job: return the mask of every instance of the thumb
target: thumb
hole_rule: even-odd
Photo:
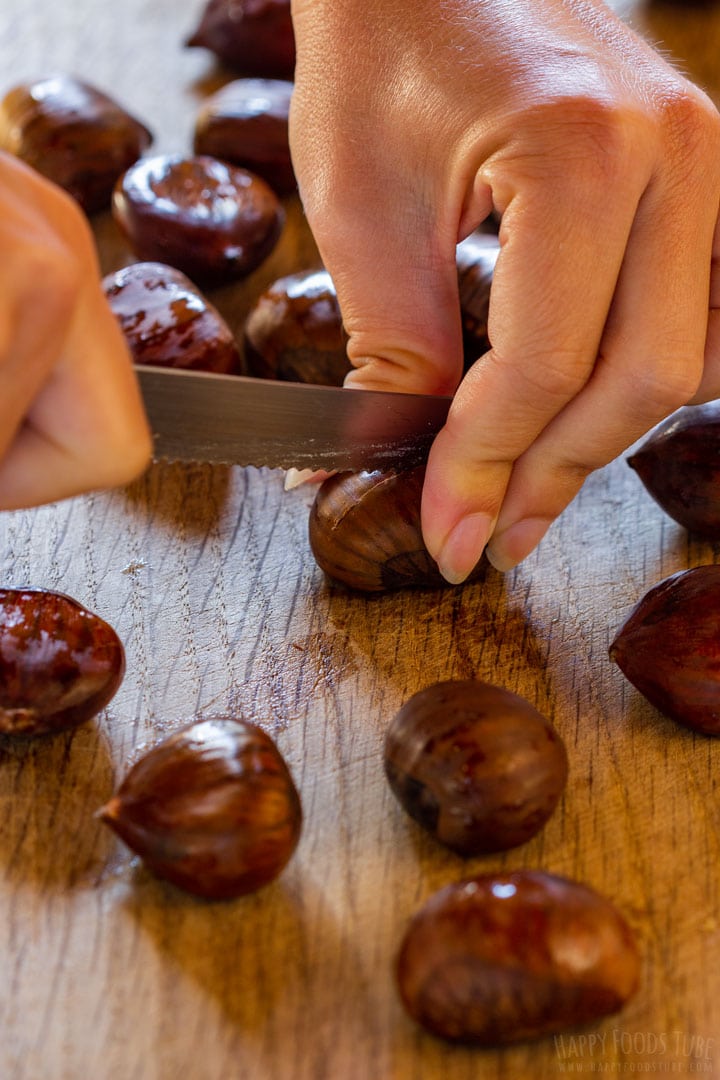
[[[456,233],[448,228],[445,240],[433,227],[433,223],[419,221],[417,214],[398,215],[399,200],[384,198],[379,205],[376,198],[365,213],[358,214],[356,204],[350,216],[334,205],[330,216],[322,214],[322,225],[313,229],[321,257],[335,284],[347,342],[347,354],[354,369],[345,379],[346,387],[428,394],[453,394],[462,376],[462,342],[456,259]]]

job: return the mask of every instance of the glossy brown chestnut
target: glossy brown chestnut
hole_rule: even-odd
[[[113,215],[139,260],[168,263],[201,284],[219,284],[246,276],[268,256],[278,240],[284,220],[283,210],[276,196],[264,181],[243,169],[204,155],[187,158],[170,154],[142,160],[126,171],[116,185],[113,197]]]
[[[286,764],[272,739],[257,726],[231,716],[196,722],[165,739],[137,762],[99,815],[143,861],[152,873],[195,895],[212,899],[228,899],[251,893],[275,879],[291,857],[299,839],[302,815],[299,796]]]
[[[526,842],[539,831],[552,814],[565,787],[568,770],[567,751],[556,729],[529,702],[505,689],[470,678],[436,683],[416,693],[402,706],[387,731],[384,756],[385,770],[391,789],[407,813],[443,844],[464,856],[506,849]]]
[[[40,589],[0,589],[0,734],[25,736],[51,733],[79,725],[99,713],[115,695],[124,675],[125,659],[123,645],[111,625],[67,595]]]
[[[491,287],[496,263],[500,248],[497,236],[487,233],[475,232],[457,246],[456,257],[463,336],[464,364],[465,370],[490,348],[488,333],[488,319]]]
[[[103,278],[103,287],[110,306],[117,319],[136,362],[156,366],[166,366],[225,374],[241,374],[241,357],[231,331],[218,311],[182,272],[161,263],[135,263]]]
[[[113,187],[118,177],[139,158],[152,141],[151,132],[109,96],[87,83],[67,75],[57,74],[15,86],[0,101],[0,148],[20,158],[40,173],[67,191],[89,215],[109,208]]]
[[[705,565],[671,575],[649,590],[632,610],[610,646],[610,659],[616,662],[628,680],[661,712],[691,729],[711,735],[720,735],[720,565]]]
[[[683,407],[656,428],[628,459],[628,463],[637,473],[649,493],[668,515],[688,530],[713,539],[720,539],[720,401],[713,401],[703,405]]]
[[[326,270],[318,269],[292,274],[275,281],[261,294],[247,317],[244,330],[246,362],[250,371],[259,377],[328,385],[341,385],[351,366],[347,357],[341,316],[333,282]]]
[[[295,65],[295,45],[290,0],[209,0],[202,14],[199,24],[185,44],[190,47],[203,47],[214,53],[222,62],[244,74],[292,79]]]
[[[620,1010],[638,987],[640,964],[638,950],[630,927],[612,903],[585,885],[540,871],[487,874],[449,886],[437,892],[413,918],[400,946],[396,971],[401,1000],[410,1017],[433,1034],[448,1040],[487,1046],[499,1046],[559,1033],[600,1019]]]
[[[293,83],[287,80],[247,78],[230,82],[205,100],[196,118],[193,146],[195,154],[213,156],[245,168],[264,179],[279,196],[286,196],[295,192],[297,186],[290,154],[288,127]]]
[[[317,491],[309,520],[309,541],[315,560],[328,577],[353,589],[369,592],[379,592],[411,587],[448,587],[423,542],[420,521],[420,505],[425,466],[412,469],[335,474],[324,481]],[[468,580],[475,581],[484,576],[487,564],[482,558]]]

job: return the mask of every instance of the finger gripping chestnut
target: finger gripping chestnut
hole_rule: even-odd
[[[649,493],[669,516],[690,531],[714,539],[720,538],[720,401],[714,401],[703,405],[683,407],[656,428],[628,459],[628,463],[637,473]]]
[[[504,689],[476,680],[451,680],[429,686],[412,696],[399,711],[387,731],[384,757],[386,776],[395,795],[409,815],[446,846],[464,855],[503,850],[526,842],[542,828],[556,807],[566,783],[568,768],[566,749],[557,731],[530,703]]]
[[[677,573],[665,579],[648,591],[632,610],[618,631],[609,651],[610,659],[616,662],[628,680],[661,712],[691,729],[711,735],[720,735],[720,565],[706,565]]]
[[[319,488],[312,507],[309,524],[309,539],[312,552],[318,564],[329,578],[360,591],[379,592],[412,587],[449,587],[423,543],[420,519],[420,507],[425,465],[402,471],[392,469],[330,476]],[[483,577],[488,566],[482,557],[468,580],[472,582]]]
[[[397,956],[396,974],[401,1000],[409,1015],[429,1032],[447,1040],[486,1046],[499,1046],[558,1033],[617,1012],[634,993],[639,982],[639,953],[630,927],[612,903],[586,885],[536,870],[484,875],[443,888],[412,918]]]
[[[125,671],[124,647],[114,629],[98,616],[65,594],[38,589],[0,589],[0,734],[33,735],[50,733],[76,726],[92,718],[110,702],[120,685]]]
[[[276,878],[290,859],[299,839],[302,815],[299,796],[286,764],[272,739],[257,726],[229,716],[197,722],[170,736],[137,761],[99,816],[135,851],[154,874],[195,895],[212,899],[227,899],[253,892]]]

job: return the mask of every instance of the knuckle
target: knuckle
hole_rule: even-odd
[[[687,361],[683,363],[665,363],[655,370],[637,377],[632,388],[633,397],[639,402],[644,413],[654,422],[691,400],[697,392],[702,376],[702,362]]]

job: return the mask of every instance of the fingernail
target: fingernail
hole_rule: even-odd
[[[476,513],[461,519],[449,533],[436,559],[442,576],[451,584],[459,584],[464,581],[476,566],[492,531],[493,520],[489,515]]]
[[[486,549],[486,557],[493,567],[502,572],[510,570],[530,554],[544,536],[552,521],[541,518],[527,518],[515,523],[500,533],[493,536]]]

